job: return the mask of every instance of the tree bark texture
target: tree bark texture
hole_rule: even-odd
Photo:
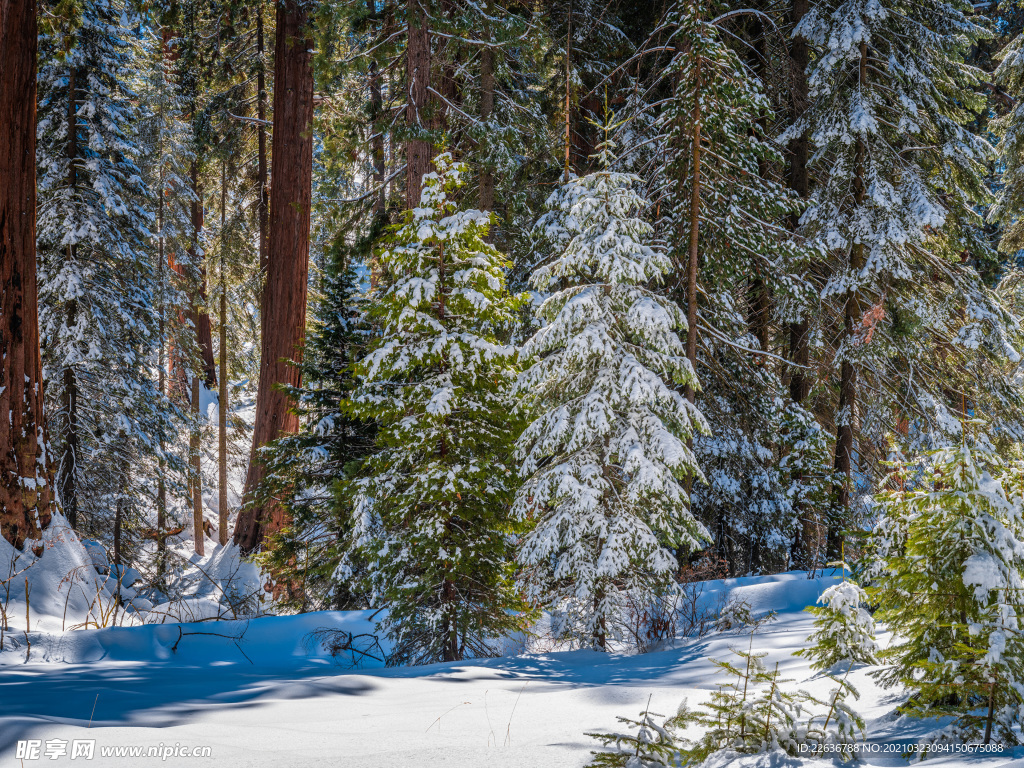
[[[291,412],[288,397],[276,387],[281,384],[299,385],[305,322],[309,249],[313,128],[313,95],[312,44],[307,26],[307,11],[298,0],[286,0],[277,6],[277,32],[275,52],[274,126],[272,140],[273,169],[261,365],[253,446],[245,487],[246,505],[237,518],[234,539],[246,553],[260,547],[267,533],[281,530],[287,522],[285,511],[278,504],[256,505],[252,498],[266,471],[259,454],[261,448],[284,433],[298,431],[298,416]]]
[[[36,265],[36,68],[37,34],[36,6],[34,0],[0,0],[0,181],[0,369],[0,533],[19,550],[49,524],[51,517],[50,462],[46,450],[41,359],[39,341]]]
[[[406,119],[409,136],[406,145],[407,164],[406,173],[406,201],[408,209],[416,208],[420,201],[424,174],[429,173],[434,150],[428,134],[430,97],[431,43],[427,5],[428,0],[409,0],[407,28],[407,77],[408,91],[406,111]]]

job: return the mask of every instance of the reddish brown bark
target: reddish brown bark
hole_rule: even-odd
[[[18,548],[49,524],[51,517],[50,466],[45,450],[42,376],[38,324],[35,236],[36,183],[36,67],[37,31],[35,0],[0,0],[0,116],[0,258],[0,526],[4,537]]]
[[[206,256],[199,254],[199,242],[204,225],[205,213],[202,196],[202,190],[198,176],[198,162],[193,162],[191,169],[191,186],[195,197],[191,205],[191,217],[194,234],[190,255],[192,260],[198,267],[199,276],[198,297],[190,309],[189,318],[195,329],[196,339],[202,362],[204,382],[207,388],[212,390],[217,382],[216,367],[212,346],[212,330],[210,317],[205,308],[207,300],[207,281]]]
[[[253,450],[245,485],[247,505],[238,515],[233,539],[248,553],[258,548],[268,533],[280,530],[287,522],[285,510],[277,503],[254,504],[254,493],[266,473],[258,450],[282,434],[298,430],[298,417],[290,409],[288,397],[277,388],[281,384],[297,386],[302,382],[299,367],[304,339],[309,247],[313,129],[313,100],[312,41],[308,36],[306,9],[296,0],[286,0],[277,6],[272,151],[273,163],[261,368],[258,390]]]
[[[434,148],[427,133],[429,123],[431,52],[431,40],[426,5],[429,0],[409,0],[407,36],[407,71],[408,93],[406,111],[406,118],[409,134],[406,146],[407,163],[406,174],[406,190],[407,208],[412,209],[418,205],[421,197],[423,176],[430,171]]]
[[[494,109],[495,95],[495,70],[494,49],[485,46],[481,51],[480,58],[480,79],[481,83],[480,114],[481,120],[485,123],[490,120]],[[480,170],[478,204],[481,211],[492,211],[494,207],[494,175],[486,159]],[[484,33],[484,39],[490,39],[489,25],[485,22]],[[485,11],[489,15],[493,9],[489,0],[485,6]]]
[[[266,66],[264,44],[263,9],[261,4],[256,13],[257,32],[256,39],[259,64],[257,71],[257,117],[259,121],[257,125],[259,198],[257,209],[259,236],[259,250],[261,274],[265,277],[267,268],[267,251],[270,192],[266,145],[266,105],[267,97],[265,72]]]

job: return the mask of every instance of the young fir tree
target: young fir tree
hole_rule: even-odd
[[[366,303],[360,292],[359,275],[355,265],[348,263],[348,248],[336,243],[313,312],[313,322],[304,348],[302,386],[288,389],[303,424],[299,432],[278,439],[267,452],[267,476],[259,493],[276,498],[291,514],[292,523],[277,535],[265,556],[274,574],[303,586],[297,596],[302,606],[341,609],[365,607],[352,592],[351,578],[339,579],[338,572],[352,526],[341,491],[362,458],[372,451],[374,444],[374,423],[354,418],[343,408],[357,386],[356,361],[365,355],[373,331],[365,319]],[[366,242],[374,242],[380,234],[373,232]]]
[[[1024,694],[1024,639],[1020,634],[1022,575],[1024,560],[1024,500],[1021,496],[1019,468],[1004,469],[991,450],[976,444],[931,453],[918,487],[902,486],[880,495],[883,516],[874,534],[870,549],[886,557],[871,569],[872,595],[879,605],[878,618],[893,628],[897,639],[879,654],[885,668],[874,673],[886,687],[900,685],[911,694],[904,711],[919,717],[952,716],[953,725],[933,736],[933,740],[997,741],[1017,745]]]
[[[121,556],[122,528],[137,527],[152,495],[147,465],[155,461],[158,392],[155,373],[157,328],[155,264],[148,248],[154,218],[140,165],[144,156],[143,116],[132,65],[141,52],[132,40],[129,10],[115,0],[86,3],[70,51],[60,50],[57,40],[44,36],[38,123],[40,303],[53,442],[57,457],[57,486],[61,505],[72,525],[115,544],[115,555]]]
[[[567,630],[574,639],[605,650],[624,592],[634,591],[646,598],[670,587],[677,561],[670,547],[690,552],[707,542],[708,532],[690,513],[686,482],[700,475],[688,443],[694,433],[707,430],[702,415],[678,390],[698,386],[678,332],[687,328],[682,310],[652,288],[672,266],[664,253],[648,245],[652,227],[640,217],[648,203],[635,192],[638,177],[604,170],[566,182],[548,201],[559,214],[549,236],[560,249],[548,264],[535,270],[530,280],[537,291],[548,295],[537,312],[544,326],[523,345],[522,356],[533,363],[519,378],[519,390],[532,421],[516,444],[524,483],[515,498],[517,517],[537,521],[524,540],[519,557],[531,598],[564,612],[568,619]],[[601,150],[606,159],[612,148],[607,139]]]
[[[814,630],[808,639],[810,645],[797,651],[796,655],[812,659],[811,669],[816,670],[830,669],[841,663],[851,667],[854,663],[877,664],[878,646],[875,640],[874,620],[869,612],[863,607],[867,600],[867,594],[860,586],[844,577],[843,581],[826,589],[818,599],[819,606],[808,607],[808,611],[815,615]]]
[[[836,684],[826,700],[820,700],[802,690],[792,691],[786,685],[794,681],[781,678],[778,667],[769,672],[762,660],[767,653],[733,650],[742,663],[712,660],[729,681],[720,683],[707,704],[691,711],[683,701],[676,715],[657,725],[649,711],[642,712],[640,720],[619,717],[619,721],[635,729],[636,733],[589,733],[606,747],[614,746],[614,751],[594,752],[593,768],[670,768],[700,765],[711,756],[720,753],[732,758],[745,754],[781,751],[793,756],[803,756],[829,748],[843,760],[855,758],[855,753],[845,749],[864,737],[864,722],[846,700],[859,698],[857,691],[844,679],[831,678]],[[696,727],[703,731],[698,739],[686,738],[683,733]]]
[[[516,373],[516,350],[501,341],[512,324],[519,299],[508,294],[504,279],[505,259],[485,239],[491,218],[486,213],[458,208],[453,197],[468,170],[445,153],[435,158],[436,173],[427,174],[420,204],[396,227],[380,257],[384,287],[371,297],[369,317],[383,325],[382,332],[358,367],[360,382],[349,400],[352,416],[377,423],[376,451],[365,459],[351,488],[354,504],[353,544],[368,565],[367,580],[375,605],[388,609],[382,625],[394,642],[391,664],[424,663],[492,655],[491,640],[523,629],[531,617],[517,590],[512,567],[512,545],[524,526],[509,513],[514,477],[509,462],[517,425],[510,413],[509,387]]]

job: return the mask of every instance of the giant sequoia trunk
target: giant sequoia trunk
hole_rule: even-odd
[[[35,0],[0,0],[0,189],[0,528],[4,537],[18,548],[49,524],[51,515],[49,458],[46,454],[43,411],[43,392],[37,308],[35,207],[36,203],[36,65],[37,29]]]
[[[407,208],[412,209],[418,205],[421,197],[423,176],[430,171],[430,165],[433,158],[433,146],[428,136],[430,98],[431,40],[427,7],[428,0],[409,0],[407,36],[407,69],[408,91],[406,114],[409,136],[406,146],[407,163],[406,174],[406,186]]]
[[[272,151],[273,159],[267,271],[264,296],[262,352],[253,447],[245,487],[248,504],[237,517],[234,539],[246,553],[257,549],[269,532],[279,531],[286,524],[286,513],[277,503],[255,504],[254,495],[266,472],[259,453],[261,448],[284,433],[298,431],[298,417],[290,409],[289,397],[277,387],[282,384],[298,386],[305,326],[311,198],[313,95],[312,42],[308,37],[307,12],[300,0],[287,0],[277,5]]]
[[[257,213],[259,236],[259,251],[261,275],[265,278],[268,264],[267,251],[269,220],[269,197],[268,168],[266,146],[266,91],[263,11],[261,4],[257,6],[256,21],[256,40],[259,63],[257,71],[257,119],[257,141],[259,198],[257,206]],[[265,307],[265,294],[261,293],[261,312]]]

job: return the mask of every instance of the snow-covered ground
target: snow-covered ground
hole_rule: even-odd
[[[706,698],[717,682],[709,657],[728,658],[730,646],[747,649],[752,639],[743,633],[718,633],[659,652],[627,656],[582,651],[542,653],[416,668],[388,669],[372,657],[362,656],[362,668],[352,669],[347,652],[335,658],[310,636],[324,626],[358,635],[373,631],[370,612],[327,612],[232,621],[116,627],[72,632],[35,633],[33,659],[24,664],[24,646],[0,655],[0,766],[18,766],[16,743],[30,739],[67,741],[96,740],[94,765],[312,766],[442,768],[585,766],[596,743],[585,732],[614,729],[618,715],[635,715],[646,707],[668,716],[687,697],[692,705]],[[753,635],[753,648],[770,652],[766,661],[812,693],[826,694],[828,681],[809,672],[807,662],[791,654],[804,645],[812,620],[803,611],[835,578],[809,579],[797,573],[708,583],[708,596],[727,592],[748,601],[756,611],[777,610],[779,618]],[[849,676],[863,696],[855,706],[867,721],[870,743],[909,743],[938,725],[894,718],[899,693],[880,690],[860,667]],[[172,747],[211,747],[211,758],[100,756],[101,747]],[[1024,765],[1024,749],[984,758],[955,756],[929,758],[930,765]],[[832,765],[825,762],[764,755],[730,763],[748,768],[788,768]],[[905,765],[898,755],[875,753],[861,756],[867,766]],[[50,761],[42,751],[38,760],[24,760],[24,766],[91,764],[65,755]]]

